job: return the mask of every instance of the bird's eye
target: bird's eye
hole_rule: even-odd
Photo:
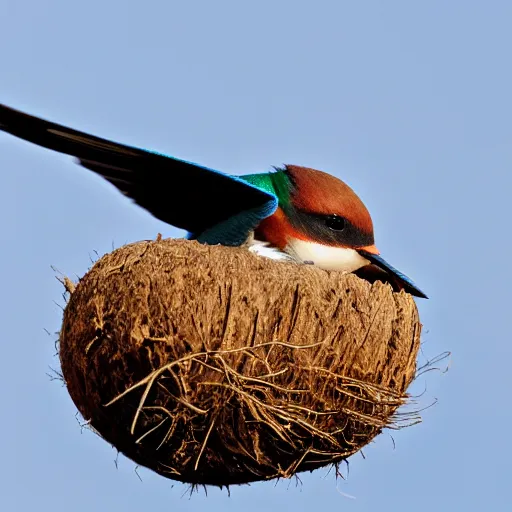
[[[326,217],[325,222],[326,226],[331,229],[335,231],[340,231],[344,229],[345,225],[345,219],[342,217],[333,214]]]

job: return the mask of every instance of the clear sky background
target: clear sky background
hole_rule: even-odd
[[[233,173],[263,172],[283,163],[301,164],[332,172],[349,183],[366,203],[374,219],[377,244],[387,260],[413,278],[432,299],[418,302],[424,327],[422,360],[452,350],[452,363],[448,374],[430,373],[417,384],[423,406],[438,398],[438,404],[423,413],[423,424],[396,432],[383,434],[370,446],[350,459],[350,472],[346,482],[323,470],[301,476],[302,485],[286,481],[231,488],[231,497],[216,488],[188,497],[187,488],[140,468],[138,479],[133,462],[121,457],[115,467],[116,452],[104,441],[78,426],[75,408],[64,387],[48,378],[49,367],[59,367],[53,344],[61,322],[62,289],[49,265],[68,275],[82,275],[90,265],[90,256],[135,240],[182,235],[130,203],[109,184],[62,156],[0,133],[0,209],[2,249],[0,253],[2,352],[0,359],[0,509],[6,511],[116,511],[165,510],[182,511],[341,510],[354,511],[509,510],[511,470],[511,278],[509,273],[512,170],[512,2],[463,0],[393,1],[214,0],[210,1],[0,0],[0,102],[117,141],[153,149]]]

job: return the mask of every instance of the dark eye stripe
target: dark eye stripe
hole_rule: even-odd
[[[374,244],[374,240],[373,233],[365,233],[355,226],[345,217],[334,215],[321,215],[294,208],[291,208],[286,212],[291,225],[317,242],[329,245],[338,245],[348,247],[366,247]],[[342,229],[334,229],[328,225],[332,222],[343,224]],[[336,216],[337,220],[333,221]]]

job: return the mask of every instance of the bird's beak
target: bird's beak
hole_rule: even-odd
[[[359,248],[357,251],[360,255],[369,260],[371,264],[358,270],[356,274],[363,278],[365,278],[372,282],[378,280],[390,283],[395,291],[404,290],[414,296],[422,298],[428,298],[414,283],[412,280],[384,260],[379,254],[379,252],[375,245]],[[373,269],[369,267],[378,267]]]

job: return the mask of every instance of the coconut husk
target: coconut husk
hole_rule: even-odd
[[[187,240],[155,240],[127,245],[101,258],[73,289],[65,311],[60,340],[61,368],[71,397],[85,419],[106,440],[132,460],[168,478],[195,484],[227,485],[289,476],[302,471],[340,462],[366,445],[387,426],[394,424],[396,410],[407,401],[406,390],[415,374],[421,327],[413,298],[405,293],[393,293],[390,286],[377,282],[372,285],[354,275],[324,271],[312,266],[274,261],[254,255],[245,249],[203,245]]]

